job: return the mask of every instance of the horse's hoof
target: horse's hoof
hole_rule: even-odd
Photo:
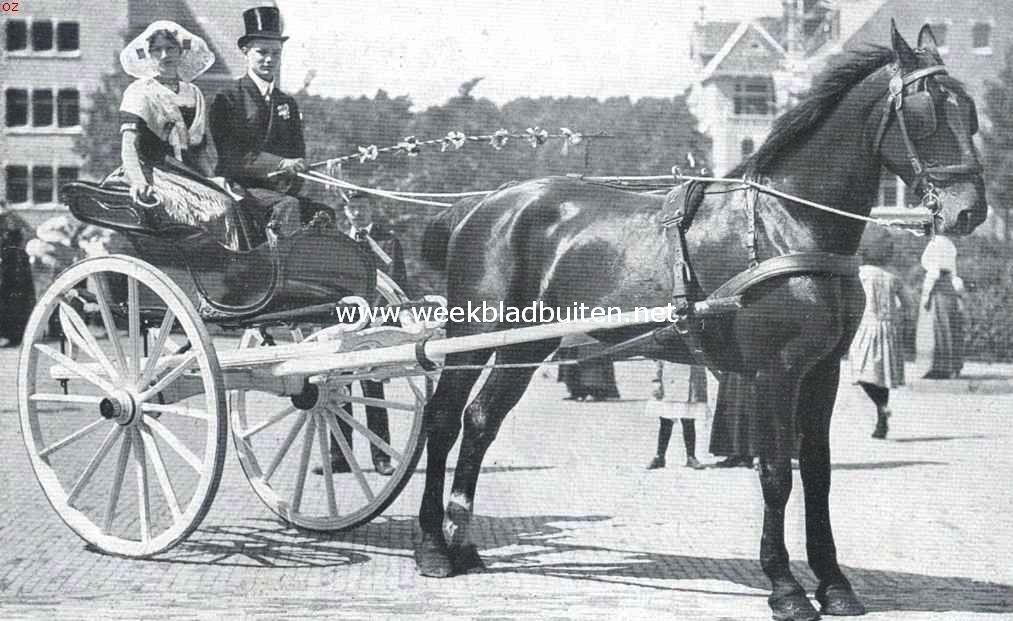
[[[418,573],[423,576],[441,578],[449,577],[454,575],[454,563],[448,547],[441,537],[422,535],[421,539],[415,544],[414,556]]]
[[[472,570],[480,570],[485,569],[485,564],[477,551],[477,547],[473,544],[467,544],[460,546],[451,548],[451,554],[453,561],[453,565],[455,572],[460,574],[467,573]]]
[[[821,612],[826,615],[837,616],[858,616],[866,614],[866,609],[850,586],[846,584],[834,584],[824,587],[817,588],[816,597],[821,606]]]
[[[772,611],[772,618],[776,621],[815,621],[819,619],[820,615],[807,598],[804,591],[799,590],[784,594],[773,594],[767,599]]]

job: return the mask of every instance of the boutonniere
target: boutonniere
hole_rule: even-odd
[[[280,118],[287,120],[291,118],[290,106],[286,103],[287,104],[281,104],[277,106],[277,113]]]

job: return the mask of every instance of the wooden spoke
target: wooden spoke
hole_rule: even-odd
[[[147,466],[144,443],[135,427],[132,431],[134,437],[133,442],[133,450],[135,459],[136,475],[138,490],[138,505],[140,534],[142,543],[150,541],[150,500],[148,486]]]
[[[144,423],[141,424],[142,428],[146,427],[151,429],[191,466],[198,472],[203,473],[203,465],[202,460],[191,451],[168,429],[157,420],[146,416]]]
[[[264,474],[264,479],[269,480],[287,453],[306,421],[306,413],[300,412],[297,418],[294,422],[289,432],[279,448]]]
[[[120,369],[127,373],[127,366],[122,345],[108,300],[104,279],[101,275],[95,274],[88,277],[88,279],[93,285],[107,337],[113,345],[115,357]]]
[[[108,433],[97,451],[87,465],[85,469],[74,484],[67,498],[68,505],[72,505],[84,487],[89,481],[123,431],[124,427],[117,425],[113,425],[112,429]]]
[[[308,416],[305,431],[303,448],[300,456],[300,460],[295,489],[293,493],[292,503],[292,507],[294,511],[298,512],[300,507],[308,468],[309,461],[312,450],[313,437],[316,425],[314,418]],[[326,468],[327,464],[322,466]]]
[[[117,388],[110,383],[90,370],[84,365],[59,352],[48,345],[40,343],[34,343],[36,350],[64,366],[69,371],[76,374],[109,395],[115,394]]]
[[[325,491],[329,515],[334,516],[338,516],[334,488],[333,473],[330,461],[330,457],[328,433],[328,425],[316,423],[321,462],[325,485]]]
[[[335,394],[333,400],[340,403],[347,403],[361,404],[369,406],[390,409],[409,411],[415,412],[417,406],[412,403],[397,402],[384,399],[349,395]]]
[[[389,456],[395,459],[399,462],[404,459],[402,454],[356,419],[340,408],[335,408],[325,407],[327,414],[321,414],[334,433],[339,427],[333,417],[336,416],[368,438],[371,443],[379,448]]]
[[[142,412],[146,412],[166,413],[207,421],[212,419],[205,410],[187,405],[174,404],[168,405],[147,402],[141,404],[140,408]]]
[[[182,512],[180,508],[178,500],[156,442],[148,429],[142,427],[138,431],[139,436],[143,442],[145,448],[145,452],[149,455],[162,491],[162,494],[172,514],[174,522],[182,519]]]
[[[104,423],[110,422],[103,418],[98,419],[51,445],[43,449],[38,453],[40,457],[46,457],[52,453],[84,437],[100,427]]]
[[[61,394],[63,393],[35,393],[29,397],[29,401],[52,402],[75,403],[85,405],[99,405],[104,398],[100,396]]]
[[[71,339],[94,360],[99,364],[110,378],[117,380],[121,377],[120,369],[116,369],[103,351],[84,321],[73,307],[62,300],[59,305],[61,324],[65,326],[64,332]]]
[[[162,391],[183,373],[192,367],[199,354],[199,351],[192,351],[185,356],[183,360],[157,381],[154,385],[140,393],[135,400],[139,403],[144,403],[155,395]]]
[[[279,422],[298,410],[294,405],[289,405],[265,421],[241,433],[240,434],[240,438],[245,439],[250,437]]]
[[[126,432],[123,437],[113,483],[110,491],[110,495],[106,509],[104,526],[104,530],[107,534],[110,532],[115,515],[116,508],[118,501],[129,456],[132,442],[132,435]]]
[[[140,331],[140,310],[139,283],[136,278],[128,277],[127,281],[128,285],[128,338],[131,350],[131,356],[129,372],[131,380],[136,382],[139,378],[141,370],[140,365],[143,349]]]
[[[155,343],[149,352],[147,361],[139,379],[136,384],[138,389],[143,389],[150,382],[157,367],[157,363],[160,357],[175,320],[175,316],[170,309],[166,309]]]
[[[338,433],[332,433],[333,438],[337,441],[339,448],[344,456],[346,461],[356,478],[366,497],[371,502],[375,496],[366,479],[362,469],[355,458],[352,448],[349,444],[344,435],[339,428]]]

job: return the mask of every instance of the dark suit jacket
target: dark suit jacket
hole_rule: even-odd
[[[276,182],[267,178],[268,173],[276,171],[281,159],[305,157],[305,146],[301,116],[294,98],[278,89],[274,89],[269,103],[263,98],[250,76],[244,75],[216,95],[210,110],[210,126],[218,156],[216,173],[248,187],[276,188]]]

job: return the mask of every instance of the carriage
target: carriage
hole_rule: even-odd
[[[768,602],[777,619],[815,620],[819,615],[791,571],[784,543],[784,511],[792,486],[791,458],[796,442],[804,490],[809,564],[818,579],[816,597],[826,614],[861,614],[865,610],[839,565],[830,522],[830,421],[840,377],[840,361],[862,313],[855,254],[866,223],[890,224],[869,216],[884,165],[918,193],[929,213],[926,230],[967,235],[986,218],[985,183],[972,138],[978,127],[973,101],[947,73],[927,25],[913,50],[892,26],[892,46],[853,53],[816,83],[805,101],[778,119],[767,140],[733,178],[694,180],[660,198],[559,176],[505,186],[480,201],[460,202],[437,217],[431,246],[448,271],[448,299],[408,300],[320,216],[295,235],[227,251],[190,229],[149,220],[121,194],[84,186],[74,214],[137,236],[135,246],[162,266],[120,255],[85,260],[60,275],[32,313],[22,347],[17,384],[22,426],[34,470],[52,506],[77,534],[105,552],[142,558],[166,550],[192,532],[209,509],[222,473],[227,431],[230,427],[239,460],[255,492],[279,517],[299,527],[321,530],[349,528],[375,517],[401,492],[427,443],[426,484],[421,504],[414,559],[421,574],[443,578],[482,564],[468,530],[482,458],[537,367],[567,335],[586,333],[613,344],[610,354],[643,353],[738,374],[757,394],[749,412],[767,442],[759,462],[765,509],[759,559],[773,586]],[[490,301],[518,305],[549,299],[556,304],[640,304],[650,307],[613,316],[532,325],[470,321],[442,325],[405,310]],[[361,423],[344,405],[384,408],[403,415],[388,442]],[[358,465],[368,446],[376,446],[398,465],[389,480]],[[443,507],[447,456],[464,429],[449,500]],[[242,331],[228,349],[212,341],[204,322]],[[349,473],[333,473],[327,465],[332,441],[349,464]],[[360,392],[362,381],[382,381],[390,387],[382,400]],[[377,306],[396,309],[397,326],[370,318]],[[56,346],[44,328],[55,313],[65,335]],[[305,261],[323,256],[337,256],[350,271],[338,275],[335,265]],[[473,402],[468,398],[483,369],[494,368]],[[323,464],[319,479],[308,474],[314,455]],[[123,494],[130,465],[137,494]],[[279,343],[271,330],[289,330],[289,342]],[[361,439],[349,442],[345,426]]]

